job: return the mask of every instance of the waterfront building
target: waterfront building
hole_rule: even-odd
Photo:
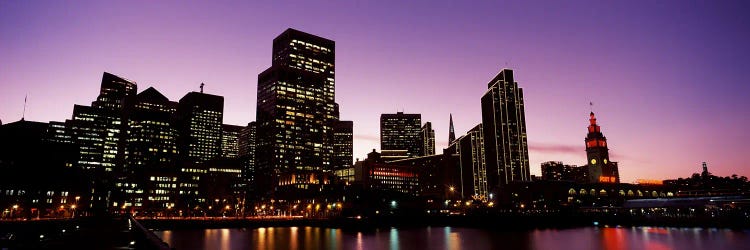
[[[335,112],[334,51],[334,41],[292,29],[288,29],[273,40],[273,55],[272,66],[258,75],[257,108],[256,118],[257,124],[256,140],[255,175],[254,180],[261,195],[268,193],[277,184],[280,175],[292,175],[299,173],[330,171],[333,149],[331,124],[339,118]]]
[[[420,155],[423,156],[435,155],[435,132],[432,128],[432,126],[431,122],[426,122],[422,127],[420,132],[422,140],[422,151]]]
[[[178,148],[182,159],[189,160],[195,162],[203,162],[211,160],[220,156],[222,147],[222,129],[224,98],[221,96],[207,94],[202,92],[190,92],[180,99],[175,117],[176,122],[175,126],[178,130],[179,134],[178,141]]]
[[[509,69],[502,69],[488,84],[488,89],[481,98],[483,131],[485,150],[485,158],[488,188],[495,188],[513,182],[523,182],[530,181],[529,161],[524,107],[523,90],[518,85],[514,78],[513,71]]]
[[[416,157],[423,154],[423,145],[424,145],[421,133],[422,129],[421,118],[421,114],[405,114],[402,112],[398,112],[394,114],[381,114],[380,121],[380,142],[382,151],[391,150],[406,150],[407,154],[407,157]]]
[[[462,196],[468,198],[470,197],[479,200],[488,200],[490,188],[488,186],[484,150],[484,138],[481,123],[467,132],[467,134],[458,138],[455,144],[458,148],[457,151],[460,158],[460,167],[461,177],[460,181],[461,183],[459,192],[461,192]]]
[[[580,167],[575,165],[570,165],[564,164],[559,161],[550,161],[541,163],[541,174],[542,172],[541,180],[552,181],[570,181],[574,182],[583,183],[588,182],[588,168],[584,167]]]
[[[585,139],[587,157],[588,161],[587,162],[589,182],[596,183],[600,182],[611,183],[620,183],[619,171],[617,162],[612,162],[609,158],[607,140],[605,136],[604,136],[593,112],[591,112],[589,122],[588,133]]]
[[[411,166],[394,163],[387,163],[382,160],[379,153],[373,150],[364,161],[359,161],[354,164],[355,171],[355,181],[362,184],[365,188],[374,190],[387,191],[395,191],[416,196],[419,194],[419,174],[417,169]]]

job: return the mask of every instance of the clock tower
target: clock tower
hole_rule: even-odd
[[[608,183],[619,183],[619,176],[617,164],[616,162],[611,162],[609,158],[607,142],[606,137],[602,134],[600,126],[597,124],[595,115],[591,111],[589,120],[588,133],[585,139],[587,158],[588,162],[587,163],[589,181],[593,183],[603,182]]]

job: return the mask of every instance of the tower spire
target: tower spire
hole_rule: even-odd
[[[200,85],[200,93],[203,93],[204,85],[206,84],[202,83]]]
[[[25,119],[25,114],[27,103],[27,96],[29,95],[26,95],[24,99],[24,105],[23,110],[22,117],[21,121],[24,121]]]
[[[455,134],[453,122],[452,117],[452,113],[450,114],[449,123],[449,144],[453,142],[456,139]]]

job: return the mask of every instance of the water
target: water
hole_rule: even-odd
[[[488,249],[556,249],[597,250],[653,249],[657,250],[676,249],[750,249],[750,231],[737,231],[722,229],[637,227],[627,228],[598,228],[594,227],[571,229],[545,229],[515,232],[504,232],[481,229],[447,227],[401,228],[382,229],[365,232],[348,231],[337,229],[310,227],[272,227],[249,229],[216,229],[160,231],[155,233],[171,246],[179,250],[186,249],[287,249],[295,250],[308,249]]]

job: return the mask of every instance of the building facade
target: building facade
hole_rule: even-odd
[[[334,171],[351,167],[353,163],[353,121],[335,121],[333,127],[334,134],[333,139],[333,167]]]
[[[273,40],[273,65],[258,76],[257,106],[256,120],[257,124],[257,142],[254,180],[261,193],[267,193],[277,184],[278,176],[311,171],[315,172],[331,170],[333,146],[331,124],[338,119],[335,109],[334,54],[334,41],[292,29],[288,29]]]
[[[422,145],[423,143],[422,149],[421,156],[425,156],[434,155],[435,153],[435,132],[433,128],[432,130],[432,126],[431,122],[426,122],[422,127],[420,132],[422,136]]]
[[[179,135],[178,142],[180,154],[182,159],[187,159],[194,162],[205,162],[216,158],[221,155],[222,143],[222,135],[223,113],[224,100],[223,97],[199,92],[190,92],[180,99],[175,117],[176,127],[179,131]]]
[[[620,183],[618,164],[615,162],[611,162],[609,158],[607,140],[605,136],[604,136],[593,112],[591,112],[590,115],[587,138],[585,138],[587,158],[587,162],[589,182],[596,183],[600,182],[609,183]]]
[[[482,109],[482,118],[488,186],[492,188],[504,185],[513,182],[523,182],[530,181],[529,161],[524,107],[523,92],[514,78],[512,69],[502,69],[488,84],[488,89],[481,99]]]
[[[416,157],[422,155],[423,151],[423,141],[421,131],[422,131],[421,114],[405,114],[402,112],[398,112],[395,114],[381,114],[380,121],[380,137],[381,149],[382,151],[393,150],[407,150],[407,157]]]

